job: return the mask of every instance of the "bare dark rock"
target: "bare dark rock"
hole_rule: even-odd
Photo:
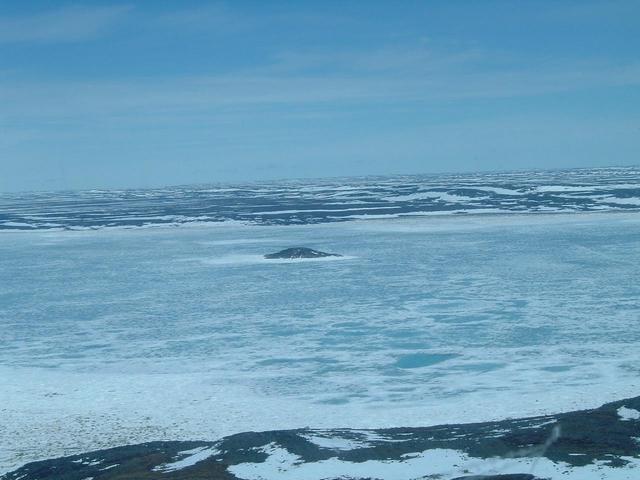
[[[342,255],[323,252],[304,247],[294,247],[292,248],[288,248],[275,253],[263,255],[267,259],[307,259],[329,257],[339,257]]]

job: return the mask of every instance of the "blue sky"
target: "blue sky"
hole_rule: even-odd
[[[0,191],[156,186],[178,184],[328,176],[625,165],[640,163],[640,3],[636,1],[489,1],[239,1],[223,3],[196,1],[84,2],[3,0],[0,4]]]

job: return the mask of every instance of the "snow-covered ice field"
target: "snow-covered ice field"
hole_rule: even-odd
[[[407,218],[295,226],[244,226],[235,223],[176,228],[164,227],[131,230],[2,232],[0,241],[0,474],[33,460],[111,446],[161,439],[213,439],[239,431],[295,428],[415,426],[494,419],[566,411],[640,394],[640,295],[640,213],[588,213]],[[290,246],[305,246],[346,255],[342,258],[288,262],[263,260],[262,255]]]

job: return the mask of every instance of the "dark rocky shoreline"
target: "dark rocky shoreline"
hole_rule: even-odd
[[[119,447],[56,459],[34,462],[1,476],[1,480],[128,480],[158,479],[177,480],[216,480],[246,478],[272,478],[262,468],[273,463],[276,455],[280,455],[277,476],[291,469],[289,478],[313,479],[303,473],[305,466],[333,465],[325,479],[370,479],[387,477],[377,476],[376,465],[407,467],[407,463],[429,452],[453,451],[470,460],[474,468],[464,468],[461,475],[448,471],[436,472],[432,468],[412,470],[406,480],[434,478],[453,480],[536,480],[549,478],[610,478],[608,472],[618,472],[617,478],[640,478],[640,469],[632,470],[640,456],[640,396],[607,404],[599,408],[554,415],[471,424],[446,425],[420,428],[399,428],[372,430],[312,430],[308,429],[239,433],[214,442],[156,442]],[[501,474],[499,462],[522,462],[523,470]],[[558,475],[540,474],[537,462],[558,466]],[[353,476],[348,473],[354,465],[361,466],[371,465],[368,476]],[[266,476],[238,476],[239,467],[251,467]],[[598,477],[579,477],[581,469],[596,469]],[[620,472],[629,472],[629,476],[620,476]],[[342,474],[335,468],[346,468]],[[529,461],[533,467],[524,468]]]

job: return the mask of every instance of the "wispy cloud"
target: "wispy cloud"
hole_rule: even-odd
[[[495,52],[484,52],[479,49],[470,48],[462,49],[436,49],[431,47],[427,41],[421,41],[412,44],[383,46],[364,50],[354,50],[344,49],[336,51],[308,50],[291,50],[278,53],[272,57],[271,69],[276,72],[297,74],[307,72],[330,72],[348,75],[376,75],[385,74],[416,75],[437,72],[449,72],[453,69],[467,68],[482,63],[494,62],[501,59]]]
[[[252,110],[271,109],[286,113],[287,109],[303,108],[308,112],[331,107],[342,111],[358,104],[380,104],[428,102],[477,99],[513,98],[612,87],[640,85],[640,63],[589,62],[522,64],[501,60],[492,64],[491,56],[486,57],[476,51],[452,53],[423,50],[416,51],[386,48],[378,51],[345,53],[339,55],[295,53],[276,56],[274,64],[266,67],[235,71],[222,75],[195,75],[179,77],[132,78],[115,81],[33,82],[0,80],[0,101],[3,105],[2,118],[55,118],[64,119],[121,115],[137,117],[155,117],[237,111],[247,114]]]
[[[221,4],[214,3],[196,7],[186,8],[179,9],[153,15],[148,15],[146,19],[147,24],[153,27],[169,28],[174,29],[184,29],[190,31],[196,30],[221,31],[225,32],[231,30],[245,30],[253,25],[253,20],[247,16],[240,15]]]
[[[96,37],[104,33],[126,14],[132,7],[121,4],[120,6],[95,6],[91,7],[81,6],[66,7],[39,13],[25,15],[0,17],[0,43],[21,43],[36,42],[40,43],[55,42],[76,42]]]

